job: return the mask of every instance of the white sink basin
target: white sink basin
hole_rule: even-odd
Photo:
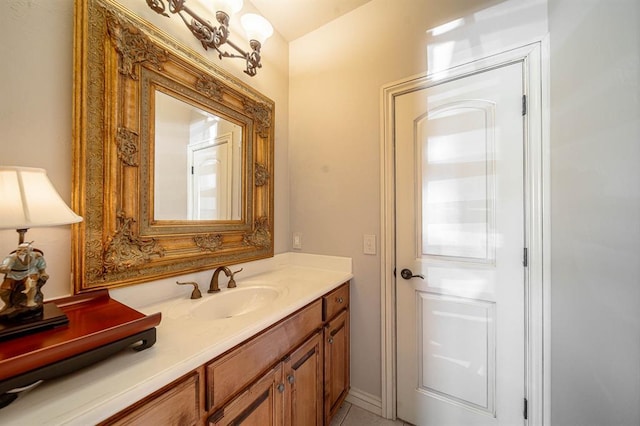
[[[197,302],[189,311],[190,316],[196,319],[205,320],[214,320],[241,316],[265,307],[273,302],[283,294],[283,290],[277,287],[263,286],[250,286],[246,287],[239,287],[231,289],[225,289],[218,293],[207,296],[205,300]]]

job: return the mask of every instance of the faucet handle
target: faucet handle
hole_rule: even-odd
[[[230,279],[227,285],[227,288],[233,288],[237,287],[234,277],[235,274],[240,272],[244,269],[242,268],[234,272],[231,272]]]
[[[193,285],[194,287],[190,297],[192,299],[197,299],[202,297],[202,295],[199,289],[197,282],[176,282],[176,284],[181,285]]]

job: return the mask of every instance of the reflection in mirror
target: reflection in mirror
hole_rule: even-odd
[[[219,116],[184,102],[160,91],[155,91],[154,204],[154,220],[240,220],[242,209],[242,127]]]

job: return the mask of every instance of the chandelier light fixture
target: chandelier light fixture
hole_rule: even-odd
[[[262,67],[260,54],[262,45],[273,33],[273,27],[264,17],[251,13],[243,15],[240,20],[242,25],[249,40],[250,51],[246,51],[233,42],[229,38],[230,33],[229,24],[231,16],[241,10],[243,5],[243,0],[208,0],[212,5],[218,25],[214,25],[209,21],[201,17],[186,5],[187,0],[146,0],[149,7],[156,12],[164,16],[169,17],[168,11],[173,14],[178,14],[190,31],[201,43],[205,50],[212,48],[217,52],[220,59],[224,57],[233,58],[243,58],[246,62],[245,73],[251,76],[255,76],[258,68]],[[224,49],[225,45],[233,49],[232,53]]]

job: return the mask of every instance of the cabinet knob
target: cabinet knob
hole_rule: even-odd
[[[277,390],[281,393],[283,393],[285,389],[285,385],[282,383],[281,383],[277,386]]]
[[[328,342],[329,344],[333,344],[334,340],[333,337],[329,337]]]
[[[342,304],[344,302],[344,298],[342,297],[337,297],[336,299],[337,303]]]
[[[295,380],[295,377],[293,375],[289,375],[288,374],[287,379],[290,384],[293,384]]]

